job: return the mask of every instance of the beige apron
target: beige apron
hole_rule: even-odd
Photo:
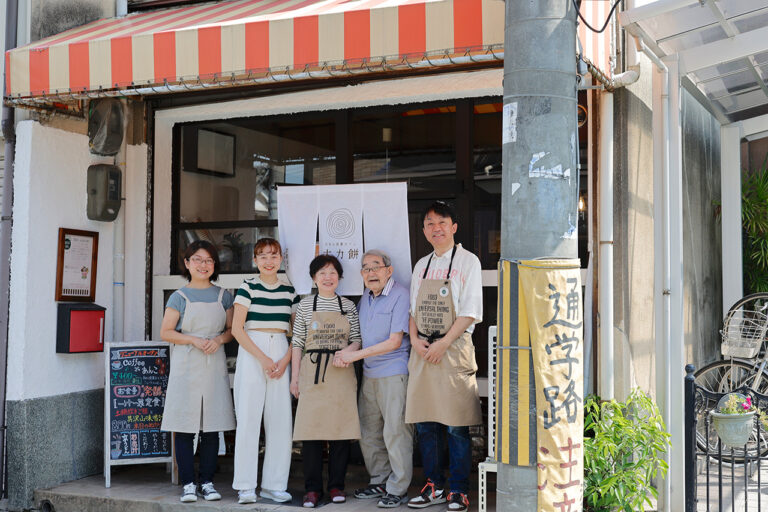
[[[412,348],[408,365],[409,375],[405,419],[406,423],[435,422],[450,426],[466,426],[480,424],[482,419],[476,379],[475,375],[477,368],[471,334],[465,332],[448,347],[439,364],[435,365],[426,361]],[[425,279],[433,256],[427,262],[417,296],[414,317],[419,336],[431,343],[442,337],[449,330],[456,318],[450,280],[450,273],[457,246],[453,247],[446,280]]]
[[[165,431],[195,433],[199,431],[210,432],[233,430],[235,426],[234,408],[230,388],[224,348],[220,347],[215,353],[208,355],[191,345],[171,345],[170,372],[161,429]],[[186,301],[185,311],[181,326],[181,333],[202,338],[212,338],[222,333],[226,328],[226,312],[222,303],[224,290],[220,289],[217,303],[191,302],[183,292],[178,292]]]
[[[293,436],[293,440],[338,440],[357,439],[361,438],[357,405],[357,383],[353,366],[341,369],[332,365],[334,353],[348,345],[350,326],[342,307],[341,298],[337,296],[340,312],[317,312],[317,296],[315,296],[312,315],[300,368],[299,377],[299,397]]]

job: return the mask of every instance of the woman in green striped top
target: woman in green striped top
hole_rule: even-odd
[[[280,280],[277,273],[281,265],[282,255],[280,244],[272,238],[261,238],[254,247],[254,260],[259,271],[258,275],[245,281],[236,294],[232,332],[241,347],[238,354],[234,386],[235,407],[237,422],[233,488],[239,491],[239,504],[256,502],[256,489],[258,485],[258,462],[260,429],[263,414],[266,443],[261,490],[261,496],[279,502],[291,501],[291,495],[286,491],[290,467],[292,443],[292,415],[288,366],[292,356],[286,336],[299,299],[292,285]]]

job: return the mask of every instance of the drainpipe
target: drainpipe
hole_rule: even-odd
[[[8,341],[10,263],[12,218],[14,163],[15,151],[15,109],[4,105],[2,109],[2,131],[5,141],[5,156],[3,182],[3,193],[2,204],[0,208],[0,420],[2,424],[0,431],[0,449],[2,461],[0,465],[0,481],[3,497],[7,495],[6,454],[5,447],[6,419],[6,385]],[[5,33],[5,51],[16,47],[18,6],[18,0],[7,0],[5,18],[6,22]],[[4,97],[7,92],[5,86],[7,80],[3,80]],[[5,75],[9,72],[6,66]]]
[[[120,210],[114,222],[113,261],[113,332],[112,341],[119,342],[124,341],[124,319],[125,309],[124,305],[125,285],[125,219],[126,215],[125,198],[121,197]],[[123,135],[119,152],[115,157],[115,165],[121,169],[121,196],[125,195],[126,171],[126,122],[128,113],[126,99],[121,99],[121,106],[124,114]]]
[[[600,97],[599,114],[600,118],[599,153],[599,273],[599,306],[600,320],[599,327],[600,351],[598,393],[603,400],[614,399],[614,322],[613,237],[613,147],[614,125],[613,121],[614,105],[613,93],[602,90]]]
[[[123,17],[127,15],[128,11],[128,4],[127,0],[116,0],[115,5],[115,13],[116,17]]]
[[[661,156],[656,158],[655,166],[659,167],[658,172],[654,172],[654,180],[659,179],[661,196],[661,229],[660,237],[655,237],[656,242],[661,242],[661,256],[655,260],[661,264],[661,275],[655,286],[655,300],[661,299],[661,305],[657,312],[661,314],[661,321],[656,330],[655,356],[656,360],[656,394],[664,421],[669,427],[672,414],[672,403],[670,376],[673,372],[669,365],[673,355],[672,351],[671,320],[672,316],[671,277],[671,254],[670,181],[669,171],[670,159],[670,84],[669,71],[665,63],[643,42],[642,38],[636,37],[637,49],[645,54],[656,66],[661,74],[660,80],[661,90],[660,96],[662,132],[653,142],[661,142]],[[660,483],[659,509],[665,511],[671,511],[671,479],[669,473]],[[670,463],[668,451],[664,456],[668,464]]]

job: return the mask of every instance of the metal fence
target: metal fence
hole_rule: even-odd
[[[695,382],[693,365],[687,365],[685,381],[685,448],[686,512],[709,511],[760,511],[765,500],[768,510],[768,496],[763,500],[761,495],[761,469],[768,470],[768,436],[760,420],[755,414],[753,430],[746,445],[739,447],[729,447],[721,441],[713,426],[710,413],[714,410],[722,397],[732,392],[737,392],[751,398],[754,405],[761,410],[768,410],[768,396],[760,394],[747,387],[729,389],[726,383],[717,390],[706,389]]]

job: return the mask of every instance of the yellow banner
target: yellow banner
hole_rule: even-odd
[[[583,492],[583,310],[579,260],[528,260],[517,262],[530,333],[536,386],[538,486],[538,512],[578,512],[582,510]]]

